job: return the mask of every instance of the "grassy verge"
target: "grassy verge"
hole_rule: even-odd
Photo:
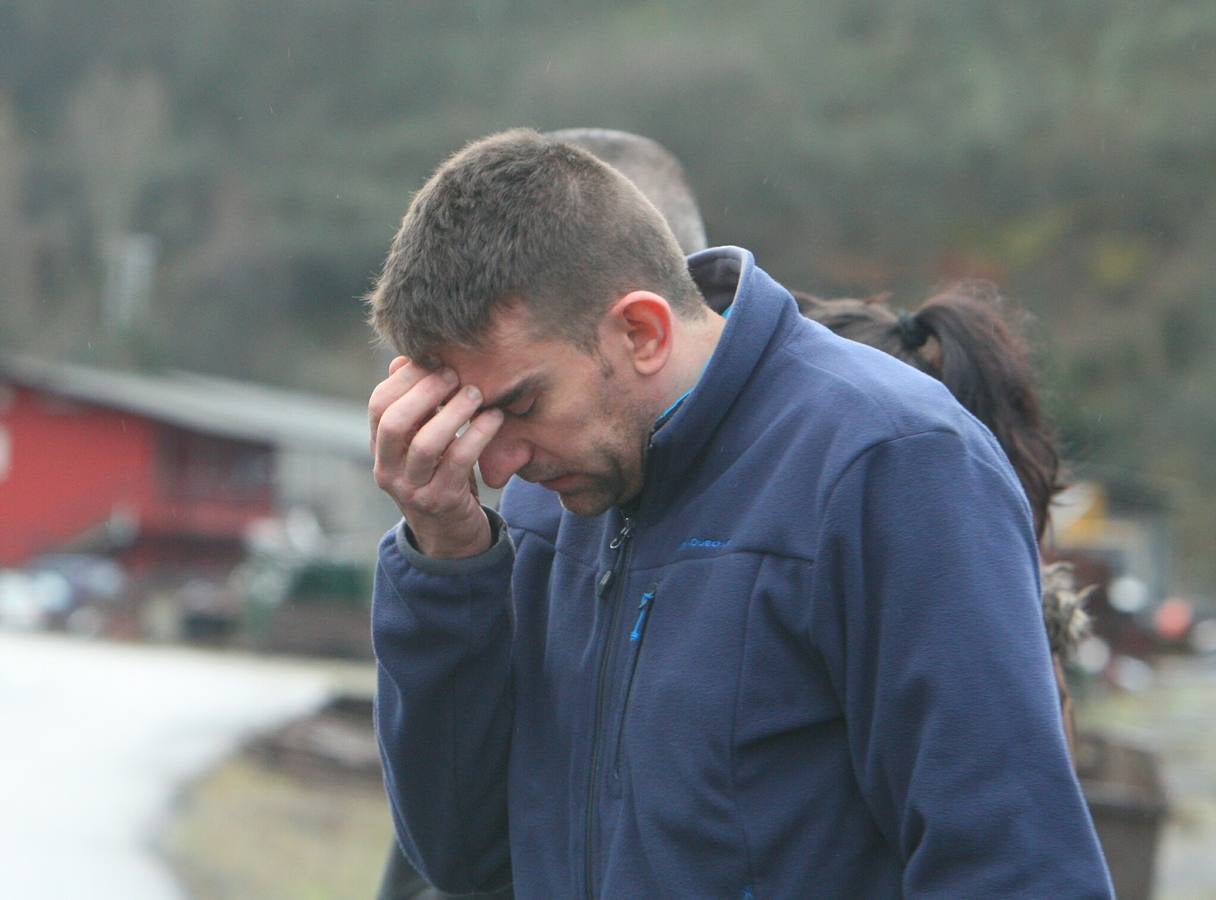
[[[182,798],[180,810],[166,837],[164,850],[190,896],[198,900],[364,900],[374,896],[390,841],[391,827],[381,785],[372,779],[306,777],[270,767],[248,754],[241,754],[193,786]]]

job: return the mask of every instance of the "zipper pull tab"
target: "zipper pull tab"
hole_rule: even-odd
[[[620,531],[616,537],[614,537],[610,544],[610,549],[617,550],[628,540],[632,532],[632,521],[626,518]]]
[[[651,604],[654,599],[654,590],[644,592],[639,603],[639,614],[632,631],[630,637],[631,642],[636,642],[640,639],[647,617]]]
[[[605,595],[610,587],[614,579],[614,571],[610,568],[604,571],[598,580],[595,593],[597,599],[602,599]]]

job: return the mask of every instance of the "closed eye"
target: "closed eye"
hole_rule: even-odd
[[[531,413],[534,405],[548,378],[542,374],[532,374],[522,379],[512,387],[502,392],[481,407],[478,412],[491,408],[500,408],[507,414],[517,417],[525,417]]]
[[[505,412],[516,418],[522,419],[528,417],[534,411],[536,404],[536,396],[534,395],[523,399],[505,408]]]

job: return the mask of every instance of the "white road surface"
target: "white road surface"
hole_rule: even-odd
[[[0,632],[0,897],[27,900],[176,900],[185,896],[157,854],[155,844],[168,819],[175,792],[229,754],[246,737],[318,707],[329,693],[329,680],[323,672],[300,665],[178,649],[89,642],[43,635]]]

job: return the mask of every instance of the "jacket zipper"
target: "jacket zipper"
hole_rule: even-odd
[[[635,674],[642,648],[642,642],[656,596],[657,584],[643,594],[638,605],[638,615],[629,637],[633,646],[632,655],[627,674],[616,736],[613,760],[613,775],[619,779],[623,733]]]
[[[585,892],[588,900],[594,900],[593,885],[593,851],[594,815],[600,751],[600,734],[606,690],[606,676],[621,606],[621,598],[614,595],[609,615],[608,627],[597,670],[595,713],[592,736],[592,753],[587,795],[585,822]],[[620,594],[624,581],[621,576],[624,572],[629,543],[632,532],[632,521],[625,516],[622,527],[609,546],[615,555],[611,566],[600,579],[596,591],[597,597],[603,599],[616,584],[617,589],[613,594]]]

